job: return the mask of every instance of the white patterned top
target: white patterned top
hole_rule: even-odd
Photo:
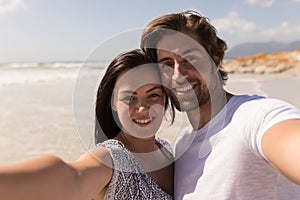
[[[161,189],[153,179],[149,176],[147,174],[138,161],[130,151],[118,140],[110,139],[96,145],[98,146],[102,146],[107,148],[111,156],[113,163],[113,173],[112,178],[108,186],[104,199],[107,200],[115,199],[138,200],[155,200],[153,199],[162,200],[173,200],[172,196]],[[172,155],[171,150],[169,143],[163,140],[156,138],[155,142],[164,149],[168,151],[169,154]]]

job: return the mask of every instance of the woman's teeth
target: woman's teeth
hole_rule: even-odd
[[[136,122],[142,124],[146,124],[150,122],[151,121],[150,117],[149,119],[137,120],[133,120]]]

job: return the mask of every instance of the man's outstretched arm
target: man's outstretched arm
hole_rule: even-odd
[[[290,119],[281,122],[275,125],[269,129],[267,131],[264,135],[262,139],[262,149],[264,154],[274,167],[290,180],[296,184],[300,185],[300,119]]]

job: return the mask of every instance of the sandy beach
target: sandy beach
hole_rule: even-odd
[[[293,69],[282,73],[272,74],[230,74],[229,79],[227,83],[225,88],[229,91],[235,94],[256,94],[264,96],[271,98],[277,98],[288,102],[294,105],[300,109],[300,93],[296,91],[298,87],[300,87],[300,69]]]
[[[76,160],[86,149],[78,134],[73,114],[72,97],[75,79],[68,78],[55,80],[31,82],[19,84],[0,85],[0,110],[1,114],[0,127],[0,164],[10,163],[47,154],[54,154],[68,161]],[[273,98],[279,98],[295,105],[300,109],[300,94],[296,91],[300,84],[300,70],[293,70],[279,74],[258,75],[250,74],[230,74],[226,89],[235,94],[257,94]],[[161,134],[162,137],[172,142],[174,137],[184,125],[181,114],[179,114],[174,125],[167,129],[166,133]]]

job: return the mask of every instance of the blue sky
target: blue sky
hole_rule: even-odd
[[[93,50],[101,44],[104,57],[110,59],[109,55],[113,55],[129,48],[138,47],[140,31],[153,19],[164,14],[192,9],[199,11],[203,15],[208,17],[217,29],[220,36],[227,41],[229,48],[239,43],[250,42],[268,41],[272,40],[286,42],[300,40],[300,0],[201,0],[180,1],[170,0],[153,0],[149,1],[135,0],[110,0],[104,1],[98,0],[0,0],[0,62],[63,61],[84,61]],[[122,44],[118,46],[111,40],[118,41],[118,37]],[[119,37],[125,34],[130,33],[128,37]]]

